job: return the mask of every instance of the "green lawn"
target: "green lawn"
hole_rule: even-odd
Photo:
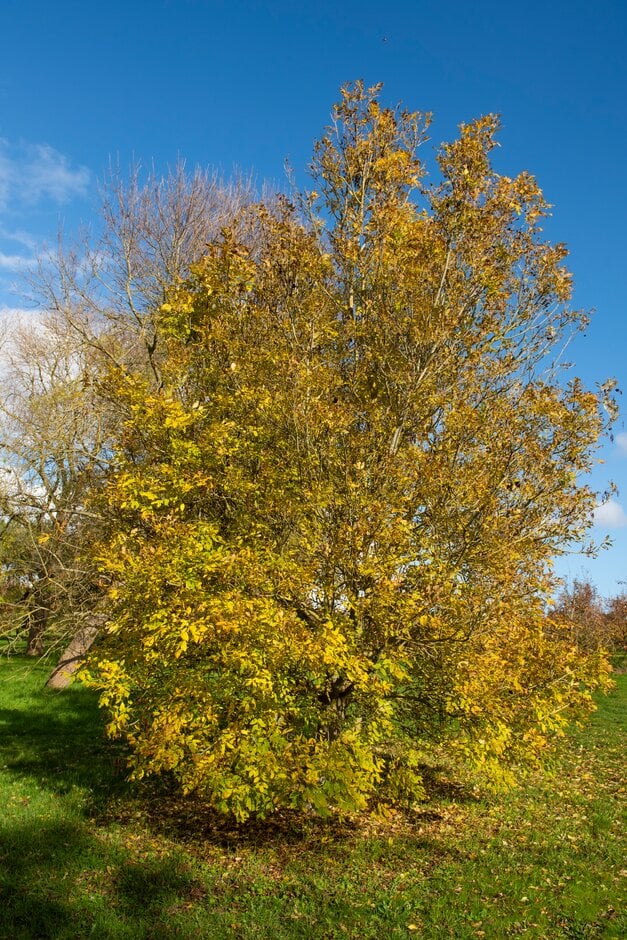
[[[623,832],[626,675],[617,676],[617,690],[603,700],[589,727],[565,741],[550,777],[538,778],[504,797],[479,800],[442,784],[432,786],[432,801],[410,819],[342,825],[280,817],[269,824],[235,829],[193,805],[168,806],[150,788],[135,789],[124,782],[122,754],[104,741],[93,693],[76,686],[61,694],[43,691],[46,668],[0,657],[0,862],[0,938],[25,938],[290,938],[485,937],[586,938],[627,936],[623,899],[627,862]]]

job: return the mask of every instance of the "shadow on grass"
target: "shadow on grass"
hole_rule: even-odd
[[[198,898],[202,889],[180,862],[174,858],[133,860],[126,851],[106,845],[83,827],[63,822],[34,821],[0,829],[0,937],[15,940],[26,938],[81,938],[89,936],[140,938],[157,936],[168,938],[182,935],[168,921],[168,910],[184,901]]]
[[[44,690],[45,670],[14,661],[3,664],[0,686],[0,789],[7,808],[0,818],[0,938],[50,938],[179,936],[162,918],[170,906],[197,895],[198,887],[177,857],[155,857],[154,851],[129,847],[119,835],[110,836],[97,823],[115,819],[117,806],[124,806],[124,815],[130,815],[136,793],[123,777],[124,753],[105,739],[102,719],[93,692],[77,686],[60,694]]]
[[[0,728],[2,732],[1,754],[3,766],[15,775],[32,778],[41,788],[62,796],[77,787],[88,791],[94,810],[102,810],[113,795],[121,795],[128,787],[123,776],[124,754],[123,749],[105,740],[103,724],[94,695],[82,688],[70,688],[61,695],[41,690],[25,702],[18,702],[14,708],[0,706]]]
[[[0,663],[0,788],[7,806],[0,818],[0,938],[19,940],[96,937],[145,938],[182,936],[169,921],[169,913],[204,894],[179,854],[159,852],[147,842],[149,833],[108,825],[134,815],[144,796],[124,779],[125,751],[106,740],[95,693],[78,685],[59,693],[44,689],[46,668],[16,659]]]
[[[366,816],[323,818],[313,813],[288,810],[278,811],[265,819],[251,818],[241,824],[223,815],[194,795],[184,797],[173,787],[166,791],[155,785],[153,799],[144,803],[144,823],[154,833],[181,844],[201,846],[237,853],[243,850],[270,849],[285,857],[296,858],[302,848],[315,867],[317,857],[323,860],[330,855],[351,857],[357,848],[369,852],[378,842],[393,846],[387,854],[403,853],[405,843],[411,844],[412,852],[425,852],[435,861],[444,856],[457,858],[458,852],[454,847],[442,845],[435,833],[446,820],[445,814],[425,803],[411,811],[396,813],[392,820]]]

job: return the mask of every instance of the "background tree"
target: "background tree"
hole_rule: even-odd
[[[85,508],[85,496],[103,470],[107,458],[103,448],[106,436],[105,415],[96,405],[91,382],[91,363],[76,339],[59,321],[34,317],[32,323],[15,327],[3,352],[3,394],[0,400],[0,461],[4,478],[0,501],[2,561],[9,592],[5,594],[3,621],[7,631],[26,632],[28,655],[42,655],[45,634],[59,642],[93,613],[95,572],[81,551],[94,533],[94,518]]]
[[[579,649],[546,625],[545,602],[554,585],[552,558],[567,543],[585,534],[595,495],[577,481],[591,467],[593,448],[603,427],[599,397],[561,375],[556,363],[564,340],[586,320],[567,306],[570,288],[563,247],[544,242],[539,224],[548,211],[536,181],[525,172],[513,180],[496,174],[489,161],[499,121],[489,116],[462,127],[459,139],[440,150],[440,184],[428,187],[419,155],[429,118],[380,105],[377,91],[358,84],[343,90],[332,125],[316,146],[312,170],[316,191],[296,200],[253,205],[237,216],[150,315],[160,356],[158,386],[142,370],[110,365],[105,388],[125,418],[99,512],[110,521],[99,551],[101,570],[111,582],[111,621],[92,673],[111,716],[110,731],[130,741],[135,775],[165,771],[237,817],[312,804],[319,812],[363,808],[371,798],[413,800],[421,795],[420,761],[443,742],[467,755],[481,771],[502,782],[511,763],[534,756],[569,717],[590,708],[590,691],[607,683],[607,665],[600,654]]]
[[[96,350],[100,358],[147,371],[154,383],[159,384],[158,335],[154,318],[169,288],[188,273],[190,264],[202,255],[208,243],[243,205],[252,200],[251,182],[241,178],[227,185],[216,173],[198,168],[188,171],[182,160],[164,176],[152,171],[145,172],[139,164],[133,165],[127,177],[114,165],[102,185],[100,214],[93,229],[88,229],[73,243],[67,243],[60,237],[57,248],[45,255],[31,281],[34,293],[41,306],[66,322],[86,346]]]
[[[564,585],[550,614],[551,618],[569,632],[571,642],[584,649],[603,649],[609,652],[617,652],[624,648],[627,624],[627,598],[624,592],[607,600],[602,599],[594,585],[586,577],[574,579],[572,583]]]
[[[623,652],[627,651],[627,592],[623,591],[608,601],[606,616],[607,620],[608,644],[609,648],[617,652]]]
[[[595,586],[586,578],[575,578],[572,583],[564,586],[559,595],[555,607],[550,616],[569,630],[571,641],[578,646],[589,649],[608,648],[607,616],[604,602]]]

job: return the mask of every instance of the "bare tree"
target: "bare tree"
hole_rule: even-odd
[[[83,343],[96,349],[102,356],[119,364],[142,365],[158,385],[160,380],[157,319],[168,290],[187,276],[191,264],[202,255],[208,242],[253,199],[251,181],[243,179],[227,184],[214,172],[198,168],[189,173],[181,160],[166,176],[160,177],[153,170],[145,174],[137,163],[126,179],[117,167],[112,167],[103,185],[100,217],[94,229],[84,231],[74,244],[66,245],[61,237],[56,248],[43,258],[32,281],[36,296],[43,307],[59,314],[80,337]]]
[[[93,525],[85,504],[85,494],[106,465],[106,415],[96,404],[90,374],[92,365],[89,356],[63,322],[56,319],[35,317],[31,325],[16,326],[3,352],[3,393],[0,397],[0,459],[4,478],[0,499],[2,561],[6,578],[12,585],[11,599],[4,604],[4,619],[10,626],[27,628],[27,653],[38,656],[43,652],[44,635],[52,624],[57,634],[73,628],[94,591],[80,549]]]

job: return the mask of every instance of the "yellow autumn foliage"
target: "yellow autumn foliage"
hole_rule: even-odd
[[[583,536],[595,496],[580,482],[603,427],[599,398],[560,373],[552,358],[568,333],[582,326],[582,316],[567,307],[570,278],[562,265],[566,250],[545,243],[538,225],[548,208],[529,173],[512,180],[496,174],[489,161],[499,123],[491,116],[462,127],[459,139],[440,150],[440,183],[428,188],[420,152],[429,118],[379,105],[379,90],[345,87],[331,127],[314,148],[312,194],[260,203],[242,212],[173,288],[159,312],[158,385],[139,372],[110,369],[102,382],[124,419],[110,475],[97,498],[109,522],[99,549],[99,567],[111,586],[108,635],[89,667],[111,717],[110,729],[130,742],[135,776],[169,771],[187,793],[197,792],[239,819],[289,806],[324,813],[362,810],[373,802],[412,802],[422,797],[421,764],[433,746],[455,748],[493,779],[507,781],[515,763],[535,757],[567,720],[590,709],[590,692],[608,682],[603,656],[581,653],[547,625],[544,605],[553,588],[552,557],[566,544]]]

